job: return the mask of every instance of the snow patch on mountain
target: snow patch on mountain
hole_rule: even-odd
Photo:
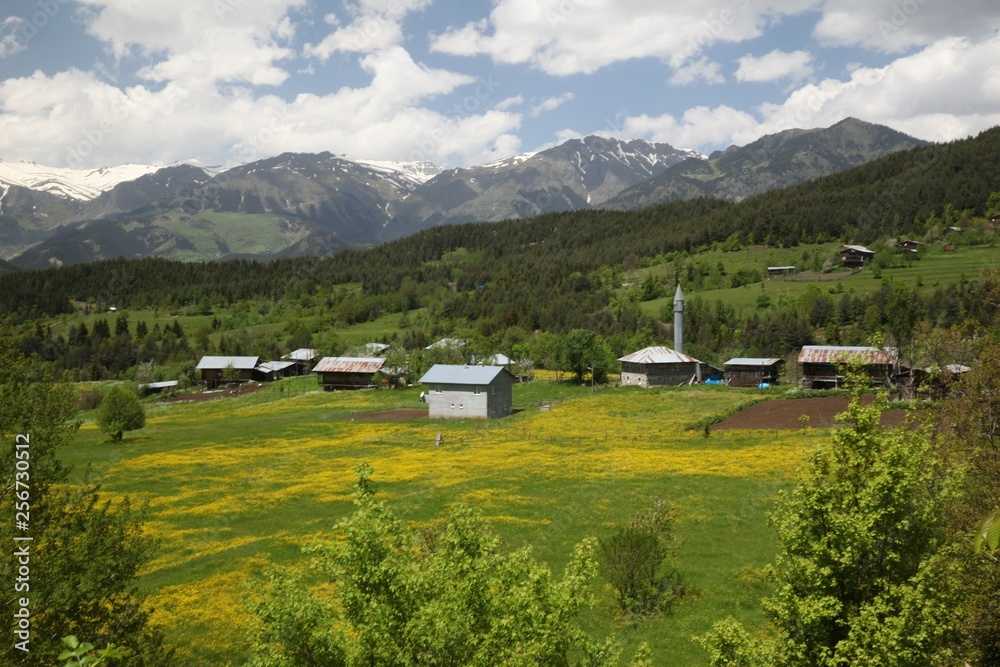
[[[130,181],[159,170],[161,166],[129,164],[95,169],[76,169],[44,166],[28,161],[12,163],[0,160],[0,184],[8,186],[18,186],[45,192],[65,198],[77,200],[91,200],[122,182]]]
[[[422,184],[442,172],[441,168],[431,162],[400,162],[367,160],[344,156],[347,160],[374,170],[386,173],[400,175],[417,184]]]
[[[491,168],[496,169],[515,166],[528,160],[538,154],[538,152],[526,152],[487,163],[479,166],[483,168]]]

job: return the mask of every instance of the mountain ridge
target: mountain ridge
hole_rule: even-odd
[[[0,255],[23,269],[115,257],[118,251],[128,258],[150,255],[190,260],[258,255],[262,258],[332,252],[345,247],[369,247],[439,225],[530,218],[544,213],[602,208],[640,208],[678,198],[714,197],[736,201],[762,191],[838,171],[890,152],[923,143],[888,128],[848,118],[830,128],[793,129],[706,156],[667,144],[593,136],[573,139],[538,152],[520,154],[481,165],[442,170],[426,163],[396,163],[360,160],[330,153],[283,153],[210,175],[202,166],[174,165],[118,184],[85,202],[9,185],[0,198]]]

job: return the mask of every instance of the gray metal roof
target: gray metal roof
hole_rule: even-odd
[[[771,366],[782,362],[782,358],[734,358],[725,362],[723,366]]]
[[[257,369],[266,372],[280,371],[294,365],[295,361],[266,361],[260,363]]]
[[[287,354],[281,358],[294,361],[310,361],[316,356],[316,350],[309,348],[301,348]]]
[[[423,384],[432,384],[436,383],[447,384],[488,385],[500,374],[507,372],[505,368],[500,366],[454,365],[436,364],[423,375],[419,381]]]
[[[196,367],[196,370],[211,369],[223,369],[230,366],[238,370],[251,370],[258,366],[259,357],[255,356],[203,356]]]
[[[845,244],[841,247],[848,249],[864,254],[869,254],[873,255],[877,253],[861,245],[851,244]]]
[[[179,385],[177,380],[172,380],[170,381],[165,381],[153,382],[139,386],[148,389],[160,389],[172,387]]]
[[[697,359],[675,351],[665,346],[651,346],[617,359],[621,362],[627,362],[643,364],[658,364],[687,363],[700,362]]]
[[[457,338],[445,337],[425,347],[425,350],[440,349],[457,348],[467,346],[467,341]]]
[[[379,371],[385,363],[385,359],[381,358],[357,357],[324,357],[312,370],[316,373],[369,373],[373,374]]]

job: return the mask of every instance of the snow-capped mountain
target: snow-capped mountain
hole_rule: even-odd
[[[397,238],[436,224],[523,218],[549,212],[582,209],[598,206],[626,188],[654,177],[678,162],[694,157],[703,158],[699,153],[641,140],[626,141],[595,136],[571,140],[540,152],[523,154],[477,166],[444,171],[428,181],[393,209],[393,219],[382,235],[383,239]]]
[[[330,153],[287,153],[222,171],[186,164],[160,168],[134,165],[94,170],[51,169],[30,163],[0,163],[0,258],[14,258],[14,264],[27,269],[113,257],[165,256],[180,259],[215,259],[234,256],[272,257],[331,252],[341,248],[373,245],[441,224],[516,219],[558,211],[646,206],[672,198],[694,196],[737,198],[829,173],[914,145],[914,141],[887,128],[848,120],[826,130],[793,130],[766,137],[742,149],[733,148],[710,157],[661,143],[590,136],[569,141],[538,152],[521,154],[477,166],[443,170],[429,163],[403,163],[356,159]]]
[[[22,187],[55,195],[70,199],[86,201],[91,200],[120,183],[130,181],[159,170],[160,166],[130,164],[94,169],[80,169],[49,167],[26,161],[14,162],[6,162],[0,159],[0,185]]]

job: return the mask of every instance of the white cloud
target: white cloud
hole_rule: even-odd
[[[706,152],[733,144],[743,145],[764,135],[792,128],[826,127],[850,116],[885,125],[929,141],[946,141],[963,138],[1000,124],[1000,68],[997,64],[997,44],[991,41],[972,42],[961,39],[950,39],[937,42],[914,54],[897,60],[882,68],[857,68],[844,80],[830,79],[802,86],[790,93],[783,102],[761,105],[753,114],[726,106],[691,108],[678,117],[668,114],[657,116],[641,115],[627,118],[622,127],[622,136],[639,136],[680,146],[699,148]]]
[[[558,96],[548,98],[544,100],[539,104],[535,106],[531,109],[531,116],[536,117],[546,112],[551,111],[568,102],[574,99],[574,94],[569,92]]]
[[[930,0],[895,0],[891,2],[872,2],[868,0],[824,0],[821,16],[813,34],[826,43],[837,45],[857,45],[885,52],[903,52],[915,47],[923,47],[949,37],[962,37],[978,41],[992,35],[1000,25],[1000,5],[994,0],[963,0],[959,3]]]
[[[559,75],[590,73],[612,63],[631,59],[651,57],[662,59],[674,67],[680,67],[712,44],[723,42],[737,43],[760,36],[765,23],[780,16],[799,13],[814,6],[816,0],[712,0],[683,0],[667,3],[656,0],[590,0],[584,3],[577,0],[498,0],[488,18],[445,31],[432,39],[432,49],[456,55],[488,54],[497,62],[511,64],[529,64],[550,74]]]
[[[50,76],[41,72],[0,82],[0,132],[5,160],[28,159],[54,166],[94,167],[131,162],[162,164],[197,156],[206,164],[248,161],[288,151],[314,152],[327,150],[378,159],[435,161],[447,165],[491,158],[497,150],[507,150],[516,140],[512,133],[519,128],[522,115],[491,107],[498,88],[492,82],[416,64],[402,48],[364,56],[361,62],[371,81],[366,87],[341,89],[326,95],[302,94],[290,102],[273,95],[260,95],[238,87],[196,91],[171,81],[155,92],[141,86],[120,89],[86,72],[71,70]],[[439,94],[468,91],[463,103],[451,112],[441,113],[420,108],[421,101]]]
[[[278,64],[296,55],[288,45],[295,33],[288,16],[289,11],[305,4],[306,0],[258,0],[248,3],[237,0],[216,0],[212,2],[168,3],[157,0],[80,0],[86,7],[86,31],[104,43],[119,60],[137,56],[150,62],[138,74],[151,81],[180,83],[191,88],[204,88],[220,82],[276,85],[284,81],[288,73]]]
[[[517,95],[515,96],[509,97],[502,100],[493,106],[493,109],[503,111],[513,107],[522,105],[524,103],[524,99],[522,95]]]
[[[675,147],[686,148],[723,147],[733,143],[745,143],[739,139],[745,136],[753,136],[759,123],[751,114],[725,105],[710,108],[701,106],[688,109],[679,119],[667,114],[655,117],[644,115],[627,118],[620,134],[626,137],[643,137],[652,141],[669,143]]]
[[[805,51],[799,50],[792,52],[786,52],[776,49],[758,58],[749,54],[738,59],[738,68],[735,74],[736,81],[755,82],[768,82],[788,78],[794,80],[800,80],[811,76],[813,72],[812,64],[812,55]]]
[[[404,44],[403,21],[410,12],[424,9],[430,4],[430,0],[362,0],[361,2],[347,5],[346,12],[353,18],[349,23],[343,24],[339,16],[331,14],[326,17],[327,22],[338,28],[316,45],[307,44],[304,50],[305,55],[325,61],[337,52],[353,52],[368,53]]]
[[[27,22],[22,18],[15,16],[9,16],[0,23],[0,58],[8,57],[27,49],[27,42],[24,32]]]
[[[710,84],[720,84],[725,82],[725,77],[721,74],[719,63],[709,60],[705,57],[676,68],[674,73],[670,79],[670,83],[676,85],[685,85],[694,83],[700,80]]]

